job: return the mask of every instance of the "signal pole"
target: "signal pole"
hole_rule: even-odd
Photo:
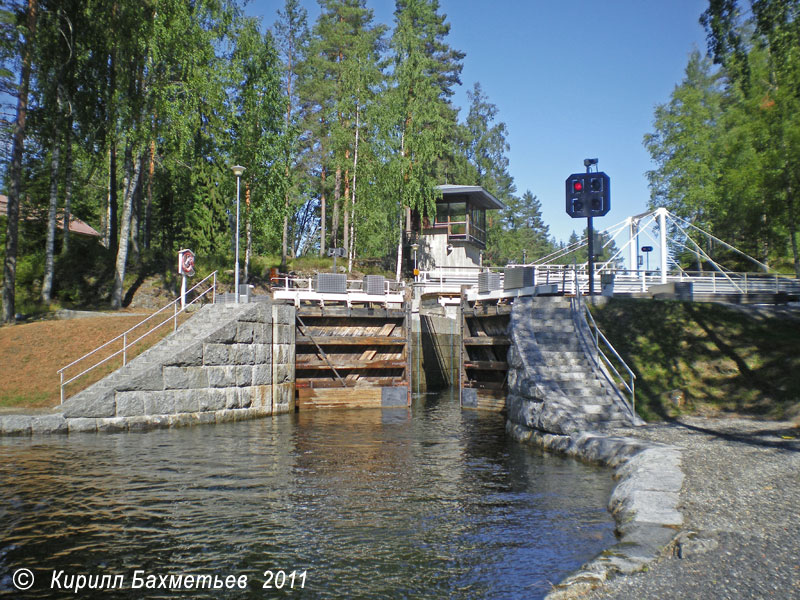
[[[588,275],[589,295],[594,296],[594,242],[593,219],[591,211],[587,217],[588,252]],[[591,164],[597,164],[597,159],[585,159],[584,164],[586,168],[586,173],[589,174],[591,169]]]
[[[566,213],[573,218],[587,217],[588,251],[588,258],[587,263],[588,271],[589,295],[594,295],[594,257],[595,247],[593,217],[606,215],[610,209],[610,178],[605,173],[597,171],[598,158],[588,158],[583,160],[587,173],[579,173],[570,175],[566,181]],[[595,173],[591,171],[591,166],[595,166]]]

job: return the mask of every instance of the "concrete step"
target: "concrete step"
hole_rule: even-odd
[[[563,386],[558,386],[558,388],[567,397],[575,399],[580,399],[582,403],[588,399],[592,399],[595,401],[605,401],[606,397],[603,390],[582,388],[571,388]]]
[[[574,325],[571,323],[562,323],[558,324],[535,324],[533,329],[535,336],[544,333],[550,334],[575,335],[576,331]]]
[[[547,336],[541,337],[537,335],[535,339],[540,348],[556,352],[576,352],[580,351],[580,344],[578,340],[574,338],[566,338],[556,339],[545,337]]]
[[[555,366],[538,366],[536,370],[545,378],[552,381],[563,382],[590,382],[597,381],[597,377],[591,370],[575,369],[572,365],[566,368]]]
[[[582,370],[591,369],[591,362],[587,359],[583,357],[577,357],[553,355],[553,356],[542,357],[537,362],[537,367],[554,368],[558,368],[562,370]]]
[[[552,310],[535,310],[530,313],[530,318],[535,322],[546,320],[563,321],[568,320],[572,320],[572,310],[568,307],[564,309]]]

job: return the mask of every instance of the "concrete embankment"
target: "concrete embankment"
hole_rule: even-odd
[[[519,299],[514,305],[509,329],[512,343],[509,353],[509,391],[507,401],[507,431],[515,439],[613,468],[617,484],[607,506],[617,522],[618,542],[560,583],[551,594],[552,598],[569,597],[604,582],[612,573],[634,573],[656,558],[675,538],[683,522],[678,506],[684,475],[681,466],[681,451],[675,446],[640,439],[632,435],[641,421],[624,402],[608,380],[588,347],[580,342],[579,325],[570,310],[569,301],[561,298]]]
[[[7,414],[0,417],[0,434],[16,435],[138,430],[250,419],[294,410],[294,310],[292,306],[259,303],[239,305],[223,304],[205,306],[178,330],[107,377],[79,393],[49,414]]]

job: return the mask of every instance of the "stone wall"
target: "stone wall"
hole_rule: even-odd
[[[585,409],[597,405],[598,399],[585,393],[579,384],[559,388],[552,372],[580,372],[579,365],[592,364],[591,357],[580,358],[579,344],[556,348],[566,342],[562,334],[570,329],[565,316],[557,317],[552,310],[567,300],[556,298],[526,298],[515,301],[510,327],[511,347],[509,353],[509,394],[507,398],[507,431],[514,439],[613,468],[617,483],[607,506],[617,522],[618,543],[592,560],[555,587],[549,598],[576,598],[614,573],[629,573],[641,570],[677,537],[683,521],[678,505],[684,478],[679,449],[638,439],[631,435],[634,430],[625,428],[644,423],[634,416],[625,422],[618,410],[610,411],[610,421],[593,420],[599,413]]]
[[[274,413],[293,412],[295,407],[295,308],[291,305],[272,305],[272,359],[271,363],[272,377],[272,408]]]
[[[53,415],[11,415],[0,418],[0,433],[17,434],[136,430],[157,427],[183,426],[198,423],[215,423],[254,418],[294,411],[294,307],[267,303],[237,305],[209,305],[202,308],[177,331],[131,361],[124,367],[66,401]]]

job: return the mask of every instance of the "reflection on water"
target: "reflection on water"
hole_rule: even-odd
[[[136,568],[151,573],[247,574],[250,585],[232,597],[277,597],[261,589],[264,570],[308,570],[304,589],[284,590],[277,596],[313,598],[535,598],[544,595],[552,583],[613,542],[613,522],[604,508],[612,485],[610,473],[506,440],[502,416],[461,411],[456,397],[447,394],[417,398],[411,410],[311,412],[241,423],[142,433],[2,440],[0,472],[0,597],[56,598],[49,586],[51,572],[124,575],[127,588]],[[22,566],[33,570],[38,582],[24,594],[13,589],[11,574]],[[115,592],[114,597],[174,598],[181,595],[167,590],[125,590]],[[191,597],[218,597],[218,593],[191,592]]]

